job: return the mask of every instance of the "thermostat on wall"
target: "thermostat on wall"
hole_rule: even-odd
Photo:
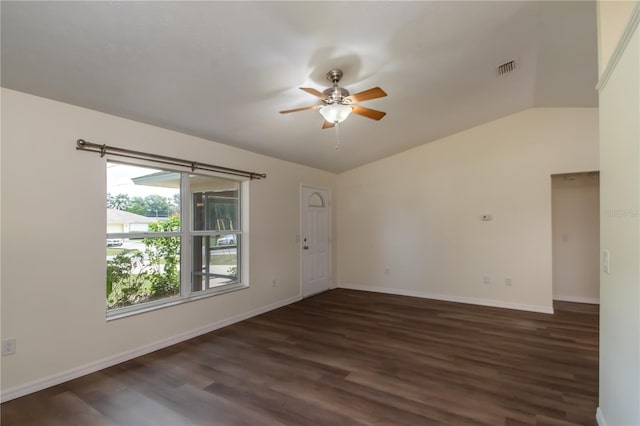
[[[481,215],[481,220],[484,221],[491,221],[493,218],[494,217],[490,214],[485,214]]]

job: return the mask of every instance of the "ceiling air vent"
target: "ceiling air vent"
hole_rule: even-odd
[[[505,63],[498,66],[497,69],[497,74],[498,76],[502,76],[515,70],[515,60],[511,60],[511,61]]]

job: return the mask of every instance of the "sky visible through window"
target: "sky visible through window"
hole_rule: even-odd
[[[170,198],[179,193],[179,189],[151,186],[137,185],[133,183],[132,178],[149,175],[160,172],[162,170],[114,163],[107,163],[107,193],[113,196],[120,194],[126,194],[130,197],[144,197],[150,195],[159,195]]]

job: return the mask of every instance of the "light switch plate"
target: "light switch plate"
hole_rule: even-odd
[[[2,339],[2,356],[6,356],[15,354],[16,350],[16,340],[17,339],[13,338]]]

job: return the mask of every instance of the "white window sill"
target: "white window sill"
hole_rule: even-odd
[[[145,313],[162,309],[191,302],[198,300],[216,296],[249,288],[249,284],[239,283],[222,288],[205,290],[188,296],[178,296],[161,300],[145,303],[138,306],[132,306],[115,309],[106,313],[106,320],[107,322]]]

